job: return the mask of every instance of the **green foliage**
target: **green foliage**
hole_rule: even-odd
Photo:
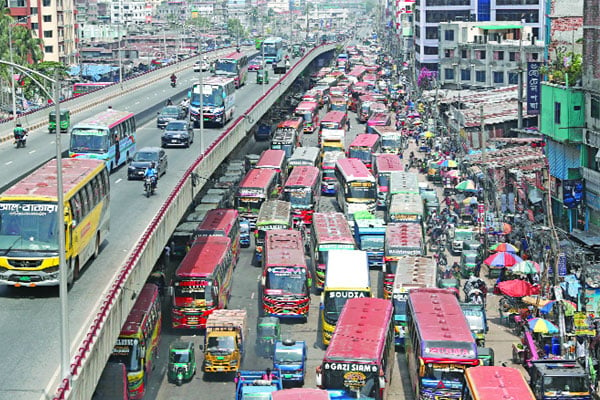
[[[567,84],[567,78],[569,86],[573,86],[582,76],[582,56],[573,52],[561,52],[557,54],[556,59],[552,60],[549,64],[540,68],[541,73],[548,78],[548,81],[552,83],[563,85]]]
[[[240,37],[244,36],[245,30],[245,29],[242,25],[239,19],[229,19],[227,22],[227,30],[230,35],[234,37]]]
[[[367,0],[365,3],[366,14],[368,14],[377,6],[377,2],[374,0]]]

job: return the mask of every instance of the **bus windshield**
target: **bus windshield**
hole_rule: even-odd
[[[58,233],[56,221],[57,218],[56,213],[59,207],[54,203],[38,203],[13,202],[9,203],[0,203],[0,251],[6,255],[13,251],[58,251]]]
[[[375,383],[374,379],[375,377],[373,373],[360,372],[361,377],[360,384],[356,385],[355,393],[358,392],[356,395],[352,394],[351,398],[363,399],[375,399]],[[347,387],[347,383],[345,377],[349,374],[344,371],[330,371],[328,374],[328,386],[335,388],[340,388]],[[357,391],[359,387],[361,391]]]
[[[361,250],[380,250],[384,248],[384,235],[362,235],[361,238]]]
[[[368,182],[353,182],[348,185],[346,189],[346,198],[365,199],[372,199],[376,197],[376,192],[375,187],[372,183]]]
[[[121,363],[125,365],[128,372],[137,372],[141,370],[141,364],[138,356],[139,350],[140,352],[138,341],[137,339],[118,339],[116,344],[110,357],[109,362]]]
[[[85,129],[87,128],[74,128],[71,133],[71,140],[70,151],[75,152],[98,153],[106,153],[110,147],[109,141],[108,132],[104,130],[100,130],[95,128]]]
[[[290,273],[287,271],[291,268],[269,268],[267,276],[267,284],[268,290],[280,290],[288,294],[304,294],[307,292],[306,281],[306,273],[304,269],[296,268],[294,273]]]
[[[302,117],[305,122],[311,122],[312,120],[312,112],[308,111],[296,111],[295,114],[296,116],[301,117]]]
[[[203,106],[207,106],[220,107],[224,105],[224,95],[223,87],[216,85],[203,85],[203,99],[202,97]],[[199,94],[196,85],[195,89],[192,94],[191,104],[199,104]]]
[[[206,300],[206,304],[212,302],[212,295],[210,290],[205,289],[213,287],[208,285],[209,282],[201,280],[196,281],[180,281],[175,283],[174,291],[175,296],[174,297],[176,303],[182,303],[175,305],[180,306],[191,305],[198,306],[194,304],[196,300]]]
[[[236,61],[228,60],[219,60],[221,61],[217,61],[215,68],[215,72],[218,76],[219,73],[223,73],[233,74],[237,73],[237,63]]]
[[[263,43],[264,54],[267,55],[276,55],[277,53],[277,47],[275,44],[271,44]]]

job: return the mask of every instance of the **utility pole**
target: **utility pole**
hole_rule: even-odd
[[[517,127],[519,130],[523,129],[523,87],[524,83],[523,74],[523,60],[524,56],[522,43],[523,37],[524,20],[522,20],[521,25],[519,39],[519,52],[518,75],[518,122]]]
[[[488,180],[486,164],[487,160],[486,154],[487,148],[487,139],[485,133],[485,124],[483,104],[480,104],[480,134],[481,132],[480,144],[482,152],[482,158],[481,156],[482,164],[481,166],[483,174],[483,215],[480,216],[480,235],[483,235],[483,239],[484,247],[487,248],[487,235],[485,232],[487,205],[486,199],[488,186]]]

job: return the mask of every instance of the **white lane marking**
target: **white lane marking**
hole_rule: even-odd
[[[116,180],[115,183],[120,183],[118,182],[122,181],[122,178],[120,178]]]
[[[9,165],[13,163],[13,161],[8,161],[10,162],[6,162],[5,165]]]
[[[33,150],[29,151],[29,154],[32,154],[36,152],[36,150]]]
[[[134,103],[136,104],[136,105],[141,103],[138,101]]]
[[[256,292],[252,292],[251,297],[251,299],[254,299],[255,293]]]

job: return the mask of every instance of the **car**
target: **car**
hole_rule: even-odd
[[[207,60],[197,60],[194,64],[193,71],[196,72],[200,72],[201,69],[204,72],[209,70],[209,64]]]
[[[128,159],[128,167],[127,176],[128,180],[143,179],[145,171],[153,161],[155,163],[159,177],[165,174],[168,166],[168,159],[165,150],[158,147],[144,147],[136,152],[133,156]]]
[[[262,69],[262,58],[260,55],[249,61],[248,67],[248,71],[256,71]]]
[[[162,147],[177,146],[189,147],[193,143],[194,137],[193,128],[189,122],[185,120],[175,120],[168,123],[161,137],[161,143]]]
[[[164,107],[157,115],[157,127],[163,129],[170,121],[177,120],[181,120],[186,118],[187,114],[186,110],[182,107],[177,105],[170,105]]]

